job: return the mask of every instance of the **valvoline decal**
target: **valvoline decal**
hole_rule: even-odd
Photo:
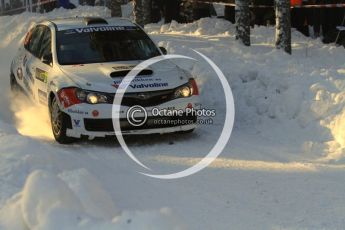
[[[116,88],[120,88],[119,87],[122,82],[123,86],[122,88],[128,87],[127,86],[133,89],[153,88],[167,87],[170,85],[166,82],[160,82],[163,80],[160,78],[155,78],[155,79],[143,77],[138,77],[140,78],[136,78],[131,81],[122,81],[122,79],[116,80],[112,86]]]
[[[170,85],[167,83],[148,83],[134,84],[130,84],[124,83],[122,88],[124,88],[128,86],[129,87],[133,89],[137,89],[150,88],[156,88],[167,87]],[[116,88],[120,88],[119,87],[121,83],[114,83],[112,86]]]
[[[148,84],[143,83],[139,84],[130,85],[128,86],[134,89],[139,88],[152,88],[167,87],[168,85],[168,83],[150,83]]]

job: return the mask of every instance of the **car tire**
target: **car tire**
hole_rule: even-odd
[[[183,131],[179,131],[179,134],[188,134],[193,133],[195,129],[194,128],[192,129]]]
[[[10,78],[10,82],[11,92],[15,94],[18,94],[20,92],[20,88],[19,84],[18,84],[16,79],[13,73],[12,75],[11,73]]]
[[[69,121],[68,115],[64,113],[61,111],[58,103],[56,97],[54,97],[51,102],[50,107],[49,105],[50,116],[52,131],[56,141],[61,144],[70,144],[75,142],[76,140],[75,138],[69,137],[66,134]]]

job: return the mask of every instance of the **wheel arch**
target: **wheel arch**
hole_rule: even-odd
[[[49,93],[48,100],[48,104],[49,110],[51,113],[51,108],[54,97],[55,98],[57,99],[58,103],[57,103],[60,108],[60,104],[58,100],[59,100],[56,94],[52,91]],[[72,129],[72,120],[70,115],[63,111],[61,111],[66,120],[66,127],[70,129]]]
[[[51,108],[52,102],[55,97],[56,99],[56,94],[55,93],[51,91],[49,94],[48,98],[48,102],[49,110]]]

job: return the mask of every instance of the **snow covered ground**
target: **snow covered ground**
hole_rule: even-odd
[[[110,14],[103,8],[82,7],[72,11],[58,10],[46,15],[24,14],[13,16],[0,17],[0,204],[0,229],[13,230],[88,229],[303,229],[343,229],[345,225],[345,166],[344,161],[345,157],[345,53],[343,48],[323,44],[319,41],[306,38],[296,32],[293,33],[293,54],[290,56],[273,48],[274,28],[256,27],[252,32],[252,47],[243,47],[234,39],[234,26],[229,22],[219,19],[203,19],[191,24],[180,25],[174,22],[167,25],[149,25],[145,28],[156,42],[166,47],[170,53],[187,55],[200,59],[191,49],[197,50],[211,58],[223,71],[229,80],[235,97],[236,115],[235,128],[229,144],[217,161],[204,171],[187,178],[166,181],[148,178],[138,173],[143,170],[129,159],[116,141],[104,140],[77,143],[70,146],[61,146],[54,142],[50,132],[47,114],[44,109],[34,107],[24,98],[11,98],[9,91],[9,68],[11,59],[28,28],[36,21],[46,18],[97,15],[102,16]],[[128,138],[128,144],[137,157],[159,173],[174,172],[194,164],[215,144],[221,130],[224,117],[224,96],[216,76],[206,64],[201,61],[197,63],[178,62],[185,68],[189,69],[198,79],[204,106],[217,109],[217,117],[214,125],[202,126],[193,134],[186,136],[173,135],[133,138]]]

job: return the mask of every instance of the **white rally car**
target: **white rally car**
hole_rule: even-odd
[[[22,91],[36,102],[49,108],[52,130],[56,140],[60,143],[70,143],[76,139],[85,136],[91,139],[95,137],[103,137],[115,134],[112,119],[112,106],[115,93],[122,80],[132,68],[144,60],[167,53],[164,48],[158,48],[145,32],[137,25],[126,19],[114,18],[107,19],[86,17],[80,18],[48,20],[37,24],[28,32],[16,56],[12,62],[10,75],[11,89]],[[155,122],[158,118],[148,115],[145,124],[137,126],[128,121],[126,115],[129,108],[138,105],[150,111],[154,108],[179,110],[187,108],[196,108],[200,106],[198,98],[198,89],[195,81],[190,74],[181,69],[170,61],[165,61],[153,65],[141,71],[129,85],[121,103],[120,116],[120,126],[123,134],[144,134],[192,131],[196,126],[197,117],[193,114],[183,114],[184,123],[176,122]],[[181,119],[181,115],[177,117],[172,115],[159,118],[167,120]]]

